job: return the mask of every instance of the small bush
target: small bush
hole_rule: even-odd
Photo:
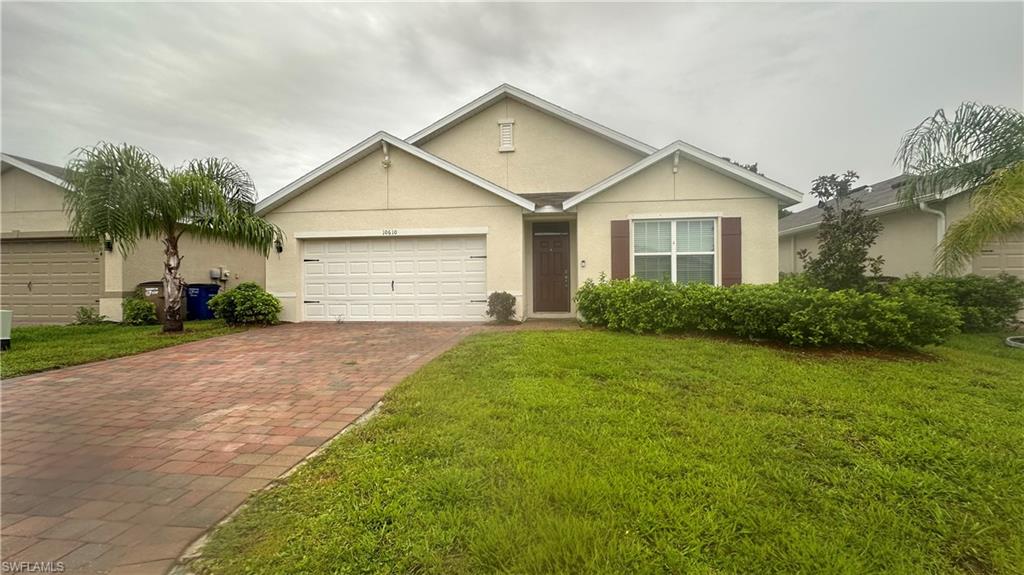
[[[126,325],[136,326],[141,325],[152,325],[158,322],[156,311],[156,306],[153,302],[138,298],[128,298],[122,301],[122,323]]]
[[[516,299],[513,295],[506,292],[492,292],[488,298],[487,305],[488,303],[486,314],[490,317],[494,318],[499,322],[508,322],[514,320],[516,313]]]
[[[891,293],[912,293],[933,298],[941,298],[958,308],[962,318],[964,331],[989,331],[1003,328],[1012,321],[1024,305],[1024,281],[1008,274],[1003,274],[996,277],[984,277],[976,275],[968,275],[960,277],[935,276],[910,276],[892,283],[884,289]]]
[[[795,280],[769,285],[742,285],[726,288],[700,284],[680,285],[639,280],[602,282],[587,281],[577,293],[577,307],[586,322],[611,329],[644,333],[703,331],[726,333],[749,338],[781,341],[796,346],[844,346],[890,348],[903,348],[940,343],[957,331],[960,322],[958,310],[942,298],[932,298],[907,291],[884,294],[808,287]]]
[[[83,306],[78,308],[76,312],[76,319],[75,323],[78,325],[93,325],[102,323],[108,318],[104,315],[102,315],[97,311],[92,308]]]
[[[230,325],[271,325],[278,322],[278,317],[282,309],[280,301],[257,284],[253,282],[245,282],[230,290],[218,294],[209,300],[208,305],[216,317],[220,318]]]

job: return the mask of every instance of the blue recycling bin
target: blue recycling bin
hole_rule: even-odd
[[[214,315],[208,304],[209,300],[218,293],[220,286],[217,284],[189,284],[186,290],[186,320],[201,320],[214,319]]]

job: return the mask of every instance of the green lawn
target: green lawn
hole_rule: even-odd
[[[962,336],[922,357],[803,353],[705,338],[646,337],[597,331],[501,333],[475,336],[424,368],[390,393],[381,415],[340,439],[281,486],[257,496],[248,508],[214,534],[196,568],[205,573],[908,573],[1021,573],[1024,568],[1024,352],[1005,347],[998,335]]]
[[[242,329],[229,327],[220,320],[186,322],[184,333],[172,334],[163,334],[161,326],[124,326],[112,323],[91,325],[41,326],[16,327],[12,329],[12,348],[0,354],[0,376],[6,378],[106,359],[114,358],[240,331]]]

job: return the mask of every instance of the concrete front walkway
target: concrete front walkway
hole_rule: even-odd
[[[164,573],[189,544],[243,502],[251,491],[263,488],[372,407],[395,384],[480,326],[453,324],[295,324],[255,330],[128,357],[8,380],[2,386],[2,550],[2,561],[63,562],[68,573]]]

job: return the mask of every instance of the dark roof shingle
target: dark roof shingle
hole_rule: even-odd
[[[898,203],[898,189],[906,179],[906,175],[900,175],[865,187],[852,193],[849,198],[859,198],[862,202],[862,206],[870,212],[884,207],[893,205]],[[798,228],[818,223],[822,220],[823,211],[819,206],[814,206],[779,219],[779,233]]]
[[[64,179],[66,173],[64,168],[50,164],[11,154],[5,154],[5,155],[30,165],[33,167],[58,178]]]

